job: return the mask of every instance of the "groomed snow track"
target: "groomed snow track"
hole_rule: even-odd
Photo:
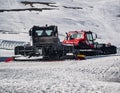
[[[85,60],[81,61],[67,60],[64,62],[52,62],[50,63],[46,61],[47,62],[12,62],[7,64],[2,62],[0,66],[0,76],[1,74],[0,81],[0,93],[47,93],[119,93],[120,89],[120,83],[119,85],[120,79],[120,57],[118,56],[111,56],[113,57],[109,57],[94,59]]]

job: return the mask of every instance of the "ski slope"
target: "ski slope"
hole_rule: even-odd
[[[66,32],[74,30],[90,30],[98,34],[98,40],[96,41],[108,43],[110,42],[120,48],[119,36],[120,38],[120,0],[25,0],[23,1],[36,2],[40,2],[42,3],[24,4],[20,2],[24,0],[0,0],[0,40],[7,40],[19,42],[29,42],[30,40],[28,33],[29,29],[34,25],[42,26],[47,24],[50,25],[57,25],[59,30],[59,34],[65,35],[65,31]],[[0,62],[0,93],[120,93],[120,55],[114,55],[99,57],[94,57],[86,58],[86,60],[67,60],[63,61],[43,62],[26,62],[28,61],[22,62],[17,62],[13,61],[9,63]],[[13,56],[15,51],[11,50],[0,49],[0,57],[5,56]],[[65,37],[60,36],[61,42]],[[32,8],[32,11],[27,10]],[[34,10],[37,8],[39,11]],[[44,9],[41,11],[39,10]]]
[[[4,63],[0,63],[0,92],[3,93],[18,93],[16,92],[25,93],[119,93],[120,91],[120,65],[120,56],[113,56],[111,57],[93,58],[91,59],[78,61],[70,60],[55,62],[26,62],[18,62]]]
[[[98,37],[101,39],[97,41],[99,41],[108,43],[110,42],[115,45],[119,46],[120,44],[118,38],[119,36],[120,38],[120,31],[119,33],[120,28],[119,23],[120,25],[120,19],[119,15],[120,11],[120,1],[118,0],[72,0],[67,0],[63,1],[59,0],[25,0],[23,1],[40,2],[51,2],[55,4],[49,4],[53,6],[49,6],[44,4],[33,4],[32,6],[29,4],[24,5],[26,4],[19,3],[24,0],[6,0],[2,1],[2,0],[0,2],[0,8],[1,10],[10,9],[18,9],[37,8],[54,8],[53,10],[33,11],[8,11],[0,12],[0,20],[1,24],[0,26],[0,30],[7,31],[18,32],[25,32],[27,33],[32,26],[35,25],[42,26],[47,24],[50,25],[57,25],[59,29],[59,33],[61,34],[65,34],[65,32],[77,30],[90,30],[98,34]],[[23,41],[30,41],[28,34],[25,34],[21,33],[20,35],[18,34],[13,34],[8,36],[7,34],[2,34],[0,35],[0,39],[18,40]],[[62,41],[64,37],[60,37],[61,39]]]

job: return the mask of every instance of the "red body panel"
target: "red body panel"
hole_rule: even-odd
[[[90,44],[87,39],[86,34],[87,31],[70,31],[69,33],[68,31],[65,41],[64,39],[62,43],[66,45],[70,45],[79,46],[77,45],[81,42],[83,42],[92,48],[94,48],[94,45]],[[81,34],[81,36],[77,38],[74,38],[70,39],[70,37],[74,34],[78,34],[76,35]]]

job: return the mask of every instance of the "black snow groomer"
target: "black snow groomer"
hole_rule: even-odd
[[[34,26],[32,27],[29,32],[29,36],[31,37],[31,44],[22,46],[16,46],[15,49],[15,55],[14,60],[58,60],[67,58],[68,56],[72,58],[75,58],[77,54],[77,53],[73,47],[67,46],[62,45],[62,44],[59,39],[58,36],[58,31],[57,26],[52,25],[50,26],[42,26],[44,27]]]

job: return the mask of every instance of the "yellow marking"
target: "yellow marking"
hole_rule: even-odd
[[[78,53],[77,57],[84,58],[85,58],[85,55],[79,54]]]

